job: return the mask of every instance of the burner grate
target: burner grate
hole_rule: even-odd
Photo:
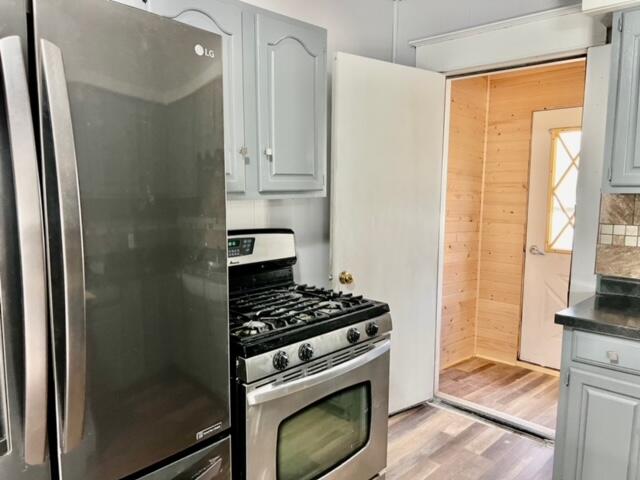
[[[271,334],[327,320],[370,307],[375,303],[358,296],[306,285],[294,285],[286,287],[281,287],[232,295],[230,301],[231,335],[239,339]],[[260,324],[260,328],[256,328],[256,324]]]

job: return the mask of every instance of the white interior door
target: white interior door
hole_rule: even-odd
[[[554,313],[567,307],[575,220],[575,198],[578,174],[582,116],[582,108],[562,109],[534,112],[532,129],[526,252],[524,279],[523,304],[520,350],[520,359],[543,366],[560,369],[562,327],[554,323]]]
[[[336,57],[334,73],[333,98],[331,237],[333,287],[389,303],[393,322],[390,383],[390,412],[396,412],[433,397],[436,333],[436,309],[440,202],[445,96],[445,78],[441,74],[340,53]],[[338,279],[342,271],[352,273],[353,283],[342,285]]]

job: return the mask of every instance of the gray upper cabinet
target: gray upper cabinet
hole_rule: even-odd
[[[327,74],[326,69],[326,31],[314,28],[261,12],[256,15],[258,106],[259,168],[259,192],[270,192],[325,191]]]
[[[223,88],[224,131],[212,133],[224,136],[224,152],[228,198],[235,199],[317,197],[326,195],[327,116],[327,33],[325,29],[267,11],[236,0],[115,0],[120,2],[183,22],[222,35],[224,77],[218,88]]]
[[[246,191],[245,174],[245,158],[247,151],[245,140],[244,97],[243,92],[244,80],[242,19],[242,9],[239,3],[220,0],[191,0],[178,2],[174,0],[149,0],[148,8],[151,12],[172,18],[190,25],[213,32],[222,36],[223,42],[223,84],[218,87],[224,89],[223,103],[224,119],[225,168],[227,181],[227,191],[231,193],[241,193]]]
[[[612,44],[613,59],[611,71],[606,140],[607,175],[604,184],[604,191],[635,192],[640,191],[640,77],[640,10],[615,13],[613,25]]]
[[[572,367],[570,371],[570,384],[568,392],[566,415],[566,427],[562,465],[560,473],[562,479],[601,480],[623,480],[639,478],[640,440],[640,386],[637,380],[629,381]]]

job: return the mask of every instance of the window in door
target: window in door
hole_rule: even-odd
[[[576,191],[580,156],[581,134],[581,128],[575,127],[573,128],[559,128],[551,130],[551,165],[548,200],[547,221],[546,251],[554,253],[571,253],[572,249],[575,224]]]

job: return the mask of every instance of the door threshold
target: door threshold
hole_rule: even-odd
[[[481,406],[477,404],[439,391],[435,396],[434,401],[438,401],[443,404],[471,414],[514,431],[535,437],[548,442],[555,442],[555,430],[514,416],[488,407]]]

